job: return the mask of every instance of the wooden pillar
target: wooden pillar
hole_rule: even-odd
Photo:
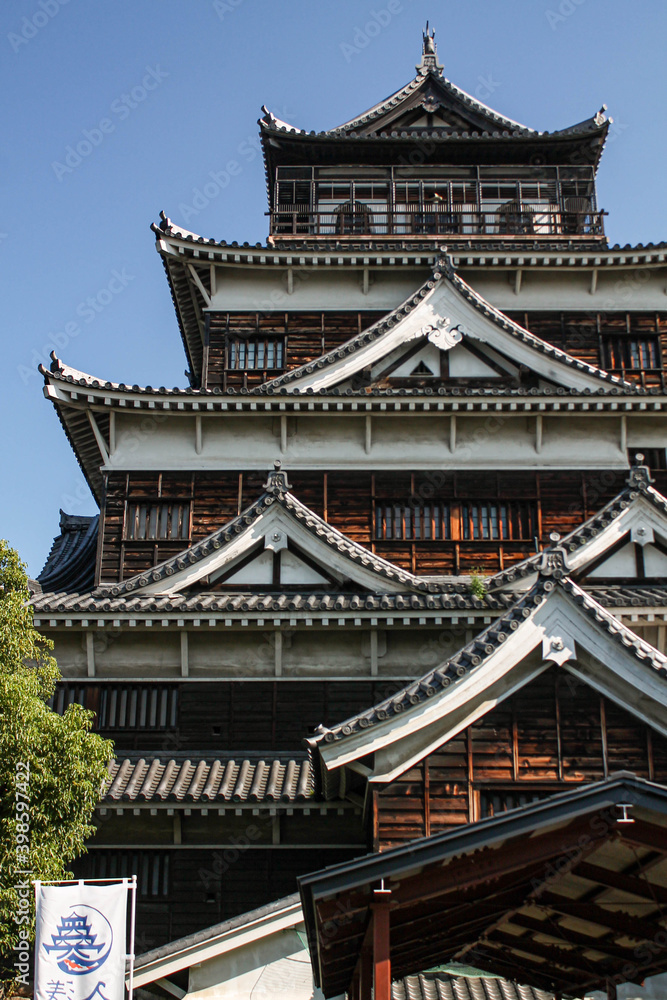
[[[374,977],[374,1000],[391,1000],[391,971],[390,948],[390,920],[389,903],[391,892],[387,888],[374,889],[372,906],[373,916],[373,955]]]
[[[617,1000],[617,991],[615,983],[608,979],[607,984],[607,1000]]]
[[[370,947],[362,947],[359,969],[360,974],[359,985],[359,1000],[372,1000],[373,992],[373,953]]]

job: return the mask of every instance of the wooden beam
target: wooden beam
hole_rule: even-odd
[[[554,981],[565,991],[570,992],[574,986],[577,991],[581,987],[587,987],[591,981],[591,976],[584,977],[578,973],[559,974],[549,963],[533,963],[526,959],[521,958],[515,963],[510,960],[504,948],[500,945],[495,946],[490,942],[484,942],[480,949],[473,957],[474,965],[485,963],[488,968],[491,964],[495,971],[503,975],[510,980],[529,981],[532,985],[550,992],[554,987]]]
[[[204,300],[206,306],[210,308],[211,304],[211,297],[203,284],[199,275],[195,267],[190,263],[188,263],[188,268]]]
[[[627,936],[640,942],[653,941],[658,930],[664,929],[658,922],[652,923],[647,920],[630,913],[618,910],[609,910],[590,901],[582,900],[574,900],[556,893],[548,892],[541,897],[541,902],[560,915],[572,917]]]
[[[611,938],[609,931],[599,937],[591,936],[561,925],[553,918],[542,921],[519,913],[508,918],[510,923],[524,929],[529,930],[535,934],[540,934],[599,953],[605,957],[615,959],[619,958],[636,963],[636,950],[621,947]]]
[[[376,889],[373,894],[372,912],[373,934],[374,993],[374,1000],[391,1000],[391,967],[390,944],[390,921],[389,906],[390,890]]]
[[[642,847],[646,847],[659,852],[664,855],[667,854],[667,828],[635,819],[634,823],[626,825],[623,829],[623,840],[628,841]]]
[[[526,840],[521,837],[513,837],[499,849],[482,851],[443,870],[427,870],[403,882],[393,893],[393,903],[403,905],[410,902],[442,896],[448,891],[458,891],[513,872],[525,870],[528,866],[541,861],[557,862],[562,855],[581,857],[582,845],[581,836],[586,835],[585,850],[592,849],[596,843],[608,837],[608,831],[603,824],[594,832],[590,819],[574,821],[565,828]]]
[[[580,952],[576,949],[567,949],[541,944],[535,941],[531,935],[516,935],[501,931],[495,931],[488,940],[492,943],[496,942],[504,946],[505,951],[518,951],[531,957],[547,960],[551,965],[559,966],[565,970],[572,969],[586,976],[596,975],[597,970],[596,963],[590,962],[580,956]],[[516,956],[518,962],[522,961],[521,956]]]
[[[360,1000],[372,1000],[373,978],[373,955],[371,947],[364,945],[361,950],[360,961]]]
[[[154,982],[163,988],[167,992],[179,1000],[186,996],[186,991],[179,987],[168,979],[164,978],[158,978]]]
[[[615,888],[625,892],[633,894],[643,899],[659,904],[667,905],[667,887],[650,883],[634,876],[614,871],[587,862],[583,862],[572,869],[574,874],[599,884],[607,888]]]
[[[88,408],[86,412],[96,441],[101,454],[103,464],[108,466],[110,463],[106,443],[100,431],[94,416]]]

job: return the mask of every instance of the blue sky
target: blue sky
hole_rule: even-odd
[[[185,359],[166,281],[149,228],[162,208],[175,221],[205,236],[251,242],[263,241],[267,232],[264,173],[255,138],[262,103],[299,127],[318,130],[339,124],[393,92],[413,77],[426,17],[436,29],[439,55],[449,79],[506,115],[538,130],[564,127],[592,115],[606,102],[615,123],[599,172],[599,205],[610,212],[606,227],[611,244],[667,240],[667,210],[664,195],[667,6],[660,0],[401,0],[315,2],[305,0],[4,0],[0,14],[0,85],[5,98],[0,249],[4,281],[2,343],[4,378],[1,448],[6,481],[0,495],[0,528],[37,575],[58,529],[58,509],[84,514],[97,510],[52,407],[45,400],[36,366],[54,346],[65,362],[99,377],[131,383],[185,385]],[[205,203],[194,194],[233,159],[242,167],[217,196]],[[79,160],[67,150],[84,142]]]

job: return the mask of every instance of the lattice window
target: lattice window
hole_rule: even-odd
[[[450,508],[448,504],[440,503],[418,505],[408,504],[385,503],[376,505],[376,538],[386,540],[446,540],[451,538]]]
[[[60,715],[64,714],[69,705],[76,703],[96,712],[95,729],[100,730],[111,729],[154,730],[158,731],[176,728],[178,715],[178,688],[173,685],[96,685],[60,684],[49,702],[50,707]]]
[[[659,370],[661,365],[659,337],[655,336],[630,336],[622,335],[607,335],[603,338],[604,354],[604,363],[606,368],[615,371]]]
[[[377,503],[375,509],[375,538],[379,540],[403,541],[490,540],[532,540],[538,533],[538,517],[537,504],[533,502],[471,501],[473,500],[427,503],[401,503],[389,502]]]
[[[98,729],[137,729],[163,730],[176,727],[178,706],[178,688],[161,685],[114,685],[103,687],[100,693],[100,700],[98,714]]]
[[[138,502],[133,502],[128,504],[125,532],[125,538],[131,540],[183,540],[189,538],[190,526],[190,503],[164,503],[154,504]]]
[[[275,370],[284,368],[284,339],[273,337],[255,338],[229,338],[227,344],[226,370]]]
[[[531,540],[538,532],[537,504],[516,502],[484,501],[476,502],[466,501],[461,503],[461,538],[465,540]]]
[[[169,894],[170,884],[170,854],[164,851],[123,851],[94,849],[90,851],[86,859],[87,878],[92,880],[110,878],[127,878],[137,874],[138,895],[149,898],[165,897]]]

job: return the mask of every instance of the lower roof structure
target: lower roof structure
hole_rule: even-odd
[[[453,830],[302,877],[299,882],[316,983],[328,998],[350,989],[374,928],[378,907],[388,910],[389,951],[393,981],[446,962],[463,961],[533,987],[574,997],[594,989],[615,989],[616,983],[639,982],[665,968],[667,961],[667,789],[621,771],[606,781],[590,784],[461,829]]]

